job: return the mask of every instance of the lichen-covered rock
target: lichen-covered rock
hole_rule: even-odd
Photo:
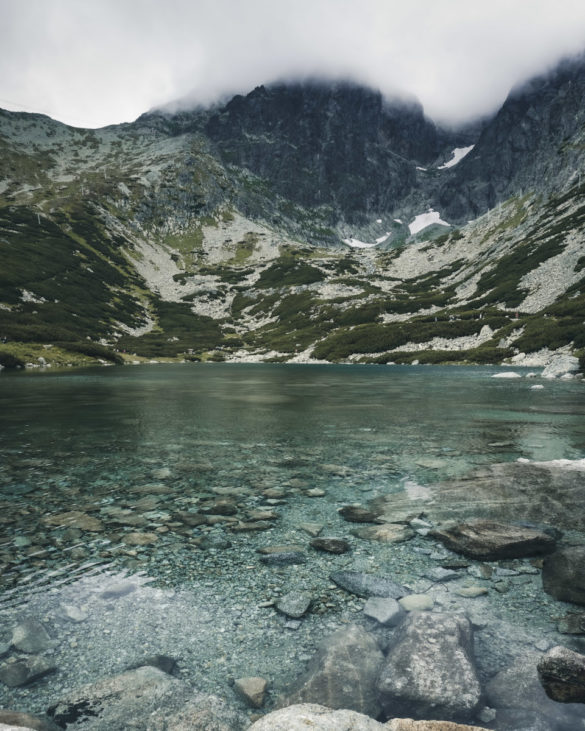
[[[385,661],[378,680],[379,699],[387,717],[406,716],[421,719],[464,721],[472,717],[480,702],[481,690],[475,667],[473,653],[473,635],[471,625],[465,617],[457,615],[423,613],[411,615],[398,629]]]
[[[495,560],[540,555],[553,552],[556,544],[553,537],[539,530],[488,520],[481,519],[457,524],[451,528],[432,531],[429,535],[439,540],[449,549],[475,559],[484,560]]]
[[[542,575],[543,587],[545,591],[557,599],[578,604],[585,605],[585,546],[575,546],[559,550],[546,558],[543,565]]]
[[[558,702],[565,703],[585,703],[585,656],[562,646],[557,646],[550,649],[539,661],[537,667],[538,674],[543,687],[549,697]]]
[[[376,698],[376,679],[383,660],[383,656],[374,638],[358,625],[352,624],[338,630],[325,640],[310,663],[308,669],[286,692],[277,705],[281,707],[301,703],[317,703],[333,709],[348,709],[376,717],[381,709]]]

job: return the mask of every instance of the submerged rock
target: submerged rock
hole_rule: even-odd
[[[387,626],[395,626],[401,622],[405,614],[399,603],[395,599],[387,597],[370,597],[367,601],[363,609],[364,615],[376,620],[380,624]]]
[[[384,575],[376,575],[353,571],[338,571],[330,575],[331,580],[336,584],[347,591],[361,597],[368,598],[373,596],[394,598],[399,599],[407,593],[405,589],[394,581],[389,577]]]
[[[547,695],[555,701],[563,703],[585,703],[585,656],[562,646],[556,646],[549,650],[539,661],[537,666],[538,676]]]
[[[465,617],[458,615],[423,613],[411,615],[398,629],[381,671],[378,682],[379,699],[387,716],[413,716],[420,719],[428,718],[464,721],[472,717],[480,704],[481,690],[475,667],[473,653],[473,635],[471,625]]]
[[[19,651],[27,653],[36,653],[43,652],[53,647],[55,643],[50,637],[45,628],[40,622],[34,619],[26,619],[14,627],[10,644]]]
[[[439,540],[449,549],[475,559],[484,560],[494,560],[532,556],[550,553],[554,550],[556,544],[554,539],[548,534],[538,530],[500,522],[479,519],[458,524],[451,528],[433,531],[428,535]]]
[[[352,530],[352,535],[362,539],[377,541],[383,543],[397,543],[407,541],[415,536],[415,531],[408,526],[403,524],[389,523],[385,523],[380,525],[363,527]]]
[[[339,511],[340,516],[345,520],[349,522],[366,523],[375,522],[380,515],[379,511],[372,510],[359,505],[347,505],[342,508]]]
[[[559,550],[546,558],[543,565],[542,575],[543,587],[546,592],[559,600],[585,605],[585,546],[577,546]]]
[[[376,696],[375,682],[383,660],[383,656],[374,638],[358,625],[352,624],[338,630],[325,640],[310,663],[308,669],[293,685],[280,700],[279,706],[301,703],[318,703],[333,709],[348,709],[376,717],[380,709]]]
[[[291,591],[280,598],[276,604],[276,609],[283,614],[294,619],[302,617],[308,610],[312,602],[312,597],[308,592],[298,591]]]
[[[81,530],[93,532],[100,532],[104,530],[103,523],[96,518],[80,511],[71,511],[63,513],[49,516],[43,518],[43,523],[48,526],[61,527],[73,527]]]
[[[0,681],[10,687],[19,687],[33,682],[57,670],[57,666],[49,660],[42,657],[33,657],[15,662],[3,664],[0,668]]]
[[[268,684],[264,678],[258,677],[245,677],[234,680],[234,689],[239,696],[249,705],[254,708],[261,708],[264,703],[265,695]]]
[[[344,539],[333,537],[324,537],[320,538],[316,538],[310,541],[310,545],[317,550],[330,553],[339,554],[345,553],[351,550],[350,544]]]

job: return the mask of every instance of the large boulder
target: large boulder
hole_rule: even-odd
[[[549,650],[540,660],[537,667],[539,677],[546,694],[555,701],[563,703],[585,703],[585,656],[562,646],[556,646]]]
[[[585,605],[585,545],[560,549],[545,559],[542,574],[543,588],[547,593],[560,600]]]
[[[381,671],[378,682],[379,699],[387,717],[406,716],[423,719],[433,718],[439,720],[464,721],[470,719],[480,704],[481,690],[474,663],[473,650],[473,635],[470,622],[464,616],[445,614],[422,613],[412,615],[398,628]]]
[[[577,357],[565,354],[558,354],[553,356],[549,362],[545,367],[542,373],[542,378],[552,379],[561,377],[567,374],[573,374],[579,371],[579,360]]]
[[[308,728],[312,731],[383,731],[387,725],[378,722],[369,716],[348,709],[333,710],[322,705],[310,703],[292,705],[273,712],[256,721],[248,731],[308,731]]]
[[[302,703],[315,703],[334,709],[349,709],[374,717],[379,714],[380,707],[376,698],[376,680],[383,660],[383,656],[374,638],[360,626],[352,624],[338,630],[325,640],[310,663],[305,673],[301,675],[278,703],[279,707]]]
[[[447,529],[432,531],[429,535],[439,540],[449,549],[474,559],[485,560],[495,560],[540,555],[553,552],[556,545],[554,538],[548,534],[536,529],[488,520],[480,519],[457,524]]]
[[[484,727],[472,726],[445,721],[402,719],[394,719],[385,723],[384,728],[388,731],[487,731]]]

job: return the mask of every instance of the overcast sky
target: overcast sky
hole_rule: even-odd
[[[455,123],[494,111],[513,85],[552,66],[561,56],[585,50],[585,0],[0,0],[0,107],[40,112],[77,126],[97,126],[131,120],[151,108],[185,96],[203,104],[232,93],[246,93],[256,85],[277,79],[311,75],[357,80],[381,89],[387,95],[407,92],[418,97],[431,119]]]

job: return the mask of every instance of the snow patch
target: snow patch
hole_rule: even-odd
[[[403,225],[403,221],[401,219],[395,218],[394,220],[393,218],[394,222],[395,222],[401,225]]]
[[[467,147],[461,148],[455,148],[452,152],[452,158],[447,162],[437,168],[438,170],[450,168],[458,164],[474,147],[473,145]]]
[[[376,244],[380,244],[384,242],[388,239],[391,234],[391,232],[385,232],[387,233],[383,236],[376,239]]]
[[[376,223],[380,224],[382,223],[382,219],[376,219]]]
[[[435,224],[449,226],[451,225],[440,218],[440,213],[429,208],[426,213],[420,214],[414,218],[414,219],[408,226],[411,235],[414,235],[430,225]]]

